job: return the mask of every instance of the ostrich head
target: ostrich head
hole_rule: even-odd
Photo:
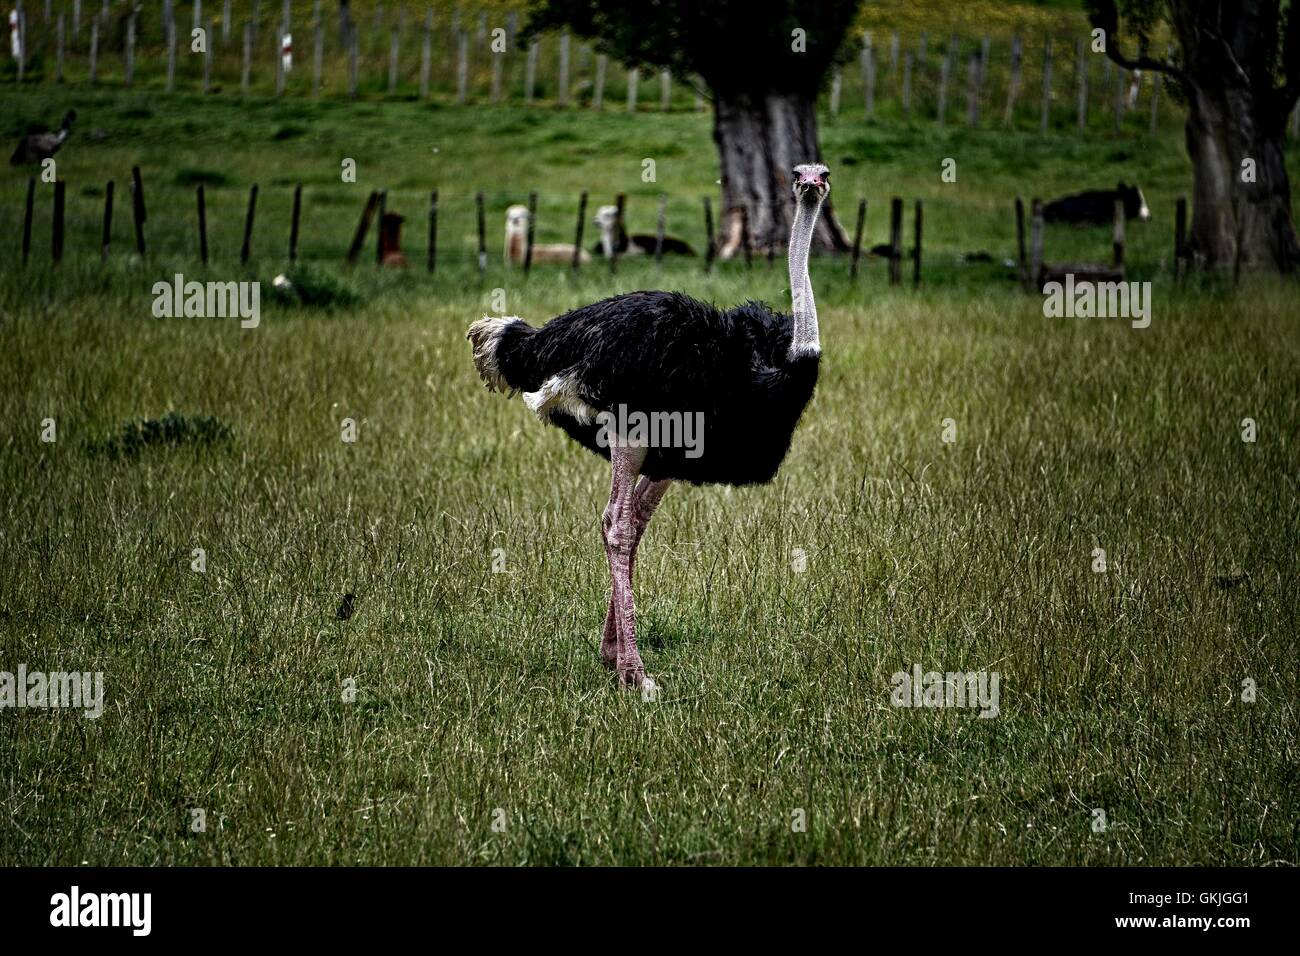
[[[794,166],[792,188],[795,199],[802,202],[812,199],[818,202],[823,201],[830,190],[829,176],[831,171],[825,165],[818,163],[807,163]]]

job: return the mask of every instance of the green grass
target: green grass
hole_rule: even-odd
[[[1189,189],[1178,138],[1139,141],[824,122],[824,143],[841,209],[870,198],[869,239],[881,242],[888,195],[926,199],[926,279],[921,291],[889,289],[878,261],[852,286],[844,261],[813,261],[825,352],[821,382],[780,475],[763,489],[671,488],[643,543],[636,577],[642,652],[664,691],[655,703],[618,690],[596,656],[608,580],[598,532],[608,467],[475,380],[463,329],[504,289],[507,311],[537,321],[621,289],[666,286],[728,305],[752,296],[785,307],[782,268],[625,262],[617,275],[538,268],[527,283],[498,262],[503,207],[541,191],[540,240],[568,239],[579,191],[629,192],[633,228],[650,228],[656,193],[668,192],[673,230],[699,242],[698,205],[717,177],[706,118],[683,114],[637,118],[394,104],[281,103],[62,90],[0,95],[5,116],[56,116],[70,103],[108,138],[73,140],[58,165],[70,188],[67,261],[48,265],[48,187],[43,187],[33,262],[16,261],[24,174],[0,173],[0,536],[0,669],[104,671],[106,711],[97,721],[64,712],[0,711],[0,862],[7,864],[642,863],[1297,864],[1297,514],[1300,354],[1294,285],[1252,278],[1237,292],[1212,281],[1177,290],[1168,273],[1173,198]],[[1142,181],[1157,221],[1130,229],[1133,274],[1155,283],[1152,327],[1135,331],[1123,320],[1049,320],[1000,265],[961,266],[961,251],[1014,255],[1009,200],[1123,178]],[[196,279],[193,185],[206,183],[215,279],[261,278],[263,321],[153,318],[151,284],[179,270]],[[366,192],[379,186],[408,218],[408,254],[420,261],[427,190],[443,191],[438,274],[338,268]],[[890,707],[890,675],[911,668],[1000,672],[1001,716]],[[303,254],[319,285],[357,301],[317,309],[273,301],[268,279],[284,269],[290,189],[305,182]],[[171,411],[231,428],[220,442],[149,443],[130,456],[95,455],[88,446]],[[150,209],[148,262],[131,256],[126,176],[141,163]],[[110,265],[98,265],[99,196],[85,189],[117,179],[118,217]],[[1108,230],[1051,230],[1052,258],[1108,254]],[[489,274],[475,275],[473,194],[490,192]],[[252,263],[237,260],[246,188],[263,185]],[[359,184],[338,182],[342,157],[358,159]],[[958,184],[938,181],[942,157],[958,158]],[[645,157],[660,156],[658,184],[639,181]],[[351,620],[334,617],[343,593],[357,595]],[[339,438],[344,417],[361,423],[355,445]],[[1260,423],[1256,444],[1239,439],[1243,417]],[[206,810],[207,833],[190,832],[191,809]],[[57,442],[39,441],[44,418],[56,419]],[[1108,572],[1091,571],[1095,547],[1106,549]],[[1255,704],[1240,701],[1245,678],[1259,685]],[[191,571],[193,548],[206,550],[206,573]],[[1110,828],[1093,832],[1093,808],[1105,809]]]

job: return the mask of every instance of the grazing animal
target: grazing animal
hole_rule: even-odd
[[[400,235],[401,227],[405,220],[403,216],[392,212],[382,215],[380,225],[380,265],[395,268],[405,268],[409,263],[400,248]]]
[[[620,221],[616,205],[600,206],[593,221],[600,230],[601,238],[591,250],[593,254],[603,254],[608,260],[616,251],[619,256],[645,254],[654,255],[657,243],[657,236],[647,234],[628,234]],[[685,240],[666,235],[663,239],[662,252],[667,255],[695,256],[696,252]]]
[[[1150,212],[1140,187],[1119,182],[1115,190],[1093,190],[1067,196],[1048,202],[1042,211],[1047,222],[1065,222],[1075,224],[1107,224],[1114,221],[1114,204],[1117,199],[1123,199],[1126,219],[1150,220]]]
[[[31,133],[21,138],[10,160],[10,164],[15,166],[41,162],[57,153],[69,137],[72,124],[76,118],[76,110],[71,110],[64,116],[61,127],[57,131]]]
[[[676,292],[640,291],[614,297],[563,314],[537,329],[514,317],[485,317],[468,328],[475,367],[490,391],[522,392],[526,404],[539,418],[564,430],[576,442],[611,461],[612,485],[601,528],[613,584],[601,644],[601,656],[623,686],[653,688],[637,649],[631,579],[637,547],[652,515],[672,481],[746,485],[770,482],[789,450],[792,434],[816,387],[820,356],[818,321],[807,265],[815,222],[830,188],[827,167],[814,163],[794,167],[795,210],[787,253],[794,315],[781,314],[753,301],[724,311]]]
[[[522,265],[525,261],[528,227],[530,214],[527,206],[516,204],[508,208],[506,218],[505,245],[505,261],[507,265]],[[532,263],[547,262],[572,263],[575,247],[570,244],[534,244],[532,252]],[[579,260],[582,264],[590,262],[590,256],[584,251],[579,251]]]

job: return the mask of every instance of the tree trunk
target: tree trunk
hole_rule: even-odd
[[[1285,113],[1259,101],[1245,85],[1206,91],[1198,87],[1192,90],[1186,124],[1186,142],[1194,173],[1194,202],[1189,251],[1197,265],[1209,269],[1227,269],[1238,265],[1278,269],[1285,272],[1300,267],[1300,247],[1292,214],[1289,180],[1284,161]]]
[[[754,94],[715,91],[714,132],[722,173],[722,214],[718,253],[723,259],[743,252],[741,231],[742,209],[747,213],[750,241],[755,252],[761,253],[784,248],[789,238],[794,202],[791,191],[793,166],[803,162],[821,162],[814,98],[803,94],[783,93]],[[846,235],[836,219],[829,197],[824,205],[813,238],[813,247],[825,251],[846,251],[849,246]]]

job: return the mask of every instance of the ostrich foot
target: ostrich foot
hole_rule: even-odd
[[[619,686],[631,690],[639,690],[645,695],[652,694],[658,690],[658,686],[654,680],[645,673],[644,666],[640,662],[636,664],[623,667],[618,669]]]

